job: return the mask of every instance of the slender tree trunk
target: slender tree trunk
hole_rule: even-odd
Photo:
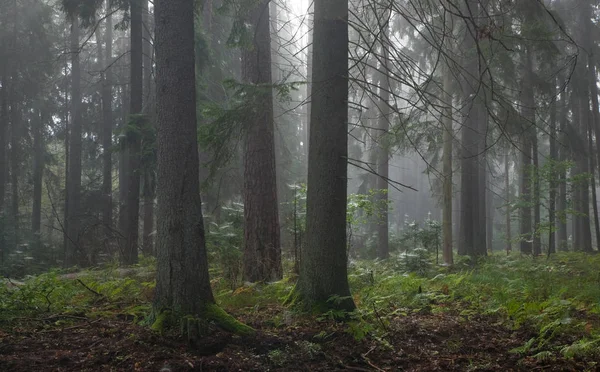
[[[20,102],[18,102],[17,93],[16,89],[18,80],[17,72],[13,71],[14,74],[12,78],[11,91],[11,103],[10,108],[11,130],[10,143],[11,147],[10,152],[10,169],[11,191],[11,204],[12,234],[11,245],[14,249],[21,243],[20,234],[20,210],[19,187],[19,182],[21,163],[21,113]]]
[[[592,154],[590,154],[589,159],[589,165],[591,178],[590,179],[590,183],[592,198],[592,206],[594,221],[596,245],[600,250],[600,222],[598,213],[598,209],[596,187],[596,179],[594,170],[596,169],[595,160],[595,156]],[[593,136],[592,119],[588,123],[588,147],[590,152],[592,152],[594,148],[593,141]]]
[[[557,118],[557,106],[558,102],[555,100],[551,102],[550,111],[550,123],[549,134],[550,156],[552,162],[552,171],[550,175],[549,186],[549,225],[550,227],[548,239],[548,254],[552,254],[556,252],[556,234],[555,230],[556,222],[557,181],[558,174],[556,171],[556,164],[558,161],[558,150],[556,142],[556,137],[558,134],[556,130]],[[553,97],[556,97],[557,93],[556,84],[557,83],[555,79],[553,90]]]
[[[143,200],[143,240],[142,245],[145,256],[154,255],[154,241],[153,237],[154,225],[154,201],[156,194],[156,190],[155,169],[149,164],[144,165]],[[152,72],[153,68],[152,63],[152,46],[150,42],[152,35],[151,31],[152,29],[151,19],[147,0],[143,0],[143,18],[144,22],[143,35],[143,42],[144,92],[145,99],[144,110],[150,122],[154,125],[153,108],[154,86],[152,78]]]
[[[156,28],[155,48],[156,52],[157,116],[158,130],[157,134],[158,182],[157,238],[156,243],[158,263],[155,296],[153,307],[155,315],[168,309],[176,314],[202,316],[208,305],[215,304],[210,285],[199,184],[199,168],[197,136],[194,48],[194,2],[187,0],[154,0]]]
[[[567,187],[566,170],[561,166],[558,176],[558,194],[556,210],[557,208],[557,249],[560,251],[568,251],[567,217]],[[566,129],[568,121],[567,92],[565,88],[565,91],[561,92],[560,107],[561,107],[560,118],[559,138],[562,145],[559,151],[559,161],[562,165],[568,158],[568,149],[566,146],[567,142]]]
[[[526,65],[522,85],[522,95],[521,99],[522,105],[522,115],[525,120],[525,128],[523,128],[520,170],[520,191],[519,196],[523,205],[520,209],[520,250],[522,254],[533,254],[532,218],[531,201],[532,203],[531,190],[531,172],[533,145],[532,136],[532,130],[535,125],[535,106],[533,86],[533,62],[530,47],[528,46],[526,52]]]
[[[542,253],[540,229],[541,217],[540,189],[541,183],[540,184],[538,142],[537,135],[537,128],[533,128],[533,149],[532,147],[533,154],[533,190],[534,218],[533,253],[535,255],[541,255]]]
[[[37,108],[34,119],[32,122],[32,131],[34,143],[33,146],[34,151],[33,172],[33,191],[31,227],[34,241],[36,246],[39,246],[41,231],[41,217],[42,195],[42,185],[44,166],[44,152],[43,129],[45,116],[41,108]]]
[[[256,92],[261,97],[256,101],[257,109],[250,115],[246,133],[244,163],[244,250],[243,275],[245,280],[253,282],[279,280],[282,276],[282,269],[276,181],[273,106],[272,89],[263,87],[263,92]],[[242,50],[242,75],[244,83],[258,85],[271,85],[271,52],[269,6],[269,1],[261,1],[252,11],[248,21],[253,27],[253,48]]]
[[[112,17],[109,13],[106,17],[106,29],[104,37],[105,53],[103,62],[104,66],[102,85],[102,107],[103,121],[102,136],[103,158],[102,194],[105,199],[102,212],[102,217],[103,223],[109,234],[112,226],[113,201],[112,194],[112,132],[113,128],[112,95],[112,50],[113,26]],[[107,9],[109,1],[107,0]]]
[[[451,92],[452,86],[452,78],[450,68],[447,67],[444,72],[443,88],[444,102],[445,107],[443,112],[444,116],[442,120],[443,126],[443,216],[443,261],[445,265],[453,265],[453,235],[452,227],[453,203],[452,199],[453,193],[453,180],[452,159],[453,143],[454,139],[453,130],[453,96]]]
[[[311,95],[312,99],[309,156],[306,222],[307,220],[306,244],[302,251],[299,280],[296,288],[305,306],[309,308],[334,308],[353,310],[355,306],[351,296],[347,276],[347,239],[346,235],[348,128],[348,0],[314,0],[314,28],[313,81]],[[333,296],[337,296],[339,301],[327,301]]]
[[[121,264],[126,265],[132,265],[138,262],[139,218],[140,186],[140,177],[141,137],[139,131],[143,120],[141,116],[143,108],[143,37],[142,0],[130,0],[131,28],[130,33],[131,41],[130,45],[131,51],[130,79],[131,83],[130,100],[130,119],[127,124],[126,145],[128,152],[127,172],[126,176],[127,192],[125,211],[125,245],[122,249]]]
[[[379,177],[377,179],[377,188],[382,194],[378,197],[378,201],[385,208],[377,226],[378,246],[378,258],[385,259],[389,257],[389,232],[388,193],[389,187],[388,183],[389,173],[389,146],[387,138],[391,119],[391,111],[389,106],[390,90],[389,72],[391,68],[389,54],[389,20],[390,14],[386,11],[383,16],[384,18],[381,32],[382,38],[381,44],[382,52],[382,57],[384,66],[380,78],[380,85],[379,94],[380,98],[379,117],[379,136],[377,158],[377,172]]]
[[[5,61],[2,65],[2,75],[0,76],[2,84],[0,91],[0,264],[4,264],[6,254],[5,237],[5,231],[4,227],[6,222],[5,199],[5,189],[6,181],[5,177],[6,173],[6,136],[9,123],[8,114],[8,86],[7,64]]]
[[[83,253],[79,244],[79,238],[82,215],[80,205],[81,195],[82,171],[82,131],[81,108],[81,70],[79,52],[79,44],[80,30],[77,18],[74,18],[71,28],[71,101],[71,113],[72,119],[70,127],[68,165],[68,221],[65,266],[70,267],[78,263],[83,263]]]
[[[506,222],[506,248],[507,256],[512,250],[511,217],[511,207],[510,176],[510,162],[509,158],[508,149],[504,157],[504,162],[505,170],[504,168],[505,184]]]
[[[493,200],[493,196],[492,192],[490,188],[492,183],[488,180],[486,190],[486,244],[487,250],[490,254],[493,253],[494,223],[494,214],[495,210]],[[492,176],[492,172],[488,169],[488,171],[486,175],[488,179]]]

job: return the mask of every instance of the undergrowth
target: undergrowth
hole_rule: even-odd
[[[458,314],[466,320],[482,316],[494,317],[509,329],[530,329],[534,335],[525,345],[510,351],[543,359],[554,353],[561,353],[563,357],[600,357],[600,256],[569,253],[551,256],[550,259],[513,256],[493,256],[475,264],[466,258],[452,268],[437,268],[417,263],[422,257],[414,257],[412,262],[401,255],[384,262],[358,262],[353,264],[349,278],[356,302],[359,307],[354,322],[350,323],[349,330],[358,340],[369,334],[384,340],[389,332],[388,325],[393,317],[410,313],[433,314],[444,312]]]
[[[357,310],[351,314],[325,314],[315,320],[326,322],[343,318],[347,320],[346,331],[358,340],[370,337],[380,342],[383,347],[392,347],[391,338],[395,319],[413,314],[436,316],[445,313],[461,317],[466,323],[484,316],[511,329],[528,331],[533,337],[511,352],[541,360],[557,358],[600,358],[600,256],[574,253],[552,255],[549,259],[514,256],[493,256],[474,262],[467,258],[459,258],[453,267],[437,267],[432,256],[417,250],[409,255],[403,253],[384,261],[359,261],[350,263],[349,279]],[[0,327],[12,328],[23,322],[40,322],[45,326],[63,325],[73,319],[90,319],[112,317],[142,324],[150,312],[154,286],[155,260],[146,259],[134,268],[120,269],[115,266],[72,273],[53,271],[18,282],[5,279],[0,286]],[[237,286],[228,281],[228,276],[213,269],[213,288],[217,303],[227,311],[259,317],[265,308],[274,308],[266,324],[276,328],[284,328],[292,323],[295,309],[284,309],[282,304],[294,285],[293,277],[275,283]]]

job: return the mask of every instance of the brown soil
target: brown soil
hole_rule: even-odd
[[[422,314],[400,315],[384,326],[387,332],[379,341],[369,336],[358,342],[348,333],[345,325],[331,321],[319,321],[313,318],[285,316],[288,324],[277,324],[272,320],[286,312],[281,308],[269,308],[254,314],[236,314],[241,319],[257,329],[258,333],[255,337],[243,338],[231,335],[216,329],[198,345],[191,346],[176,337],[161,336],[126,319],[106,319],[88,320],[85,316],[67,317],[56,316],[44,319],[21,319],[18,326],[4,327],[0,332],[0,371],[28,372],[37,371],[309,371],[527,371],[539,370],[556,371],[595,370],[595,361],[565,359],[557,352],[545,361],[509,352],[514,348],[522,345],[534,335],[525,331],[512,331],[496,323],[493,319],[481,317],[467,320],[464,316],[445,314]]]

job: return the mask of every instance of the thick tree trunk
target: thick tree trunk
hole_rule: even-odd
[[[257,86],[260,91],[255,94],[260,96],[256,102],[255,109],[249,115],[245,143],[244,168],[244,245],[243,276],[246,281],[254,282],[278,280],[282,278],[282,269],[277,197],[272,90],[268,87],[271,83],[271,48],[269,14],[269,1],[261,1],[252,11],[248,23],[252,25],[254,38],[252,48],[242,50],[242,78],[245,83]]]
[[[313,80],[311,96],[312,108],[311,108],[309,160],[306,221],[307,219],[306,244],[303,248],[297,291],[307,308],[326,308],[330,307],[351,310],[355,308],[350,292],[347,276],[347,247],[346,226],[347,192],[348,68],[348,0],[314,0],[314,29]],[[333,296],[338,296],[339,301],[327,301]]]
[[[79,52],[79,42],[80,32],[78,20],[75,17],[71,27],[71,70],[71,115],[72,119],[70,125],[68,165],[68,183],[67,188],[68,202],[68,215],[67,240],[64,265],[69,268],[77,263],[83,263],[83,256],[78,242],[79,238],[82,215],[80,206],[81,194],[82,172],[82,131],[81,108],[81,70]]]
[[[153,306],[156,315],[167,309],[179,314],[201,316],[209,305],[214,303],[209,277],[199,184],[199,167],[197,137],[194,48],[194,2],[189,0],[154,0],[156,29],[155,46],[156,55],[157,115],[158,130],[157,134],[158,180],[157,193],[158,198],[156,247],[158,261],[156,291]]]

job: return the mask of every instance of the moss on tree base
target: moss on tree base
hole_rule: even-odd
[[[216,304],[210,304],[205,307],[200,316],[184,315],[179,315],[175,314],[170,310],[164,310],[156,314],[151,329],[162,334],[165,330],[179,327],[182,336],[186,337],[189,341],[193,341],[207,334],[209,322],[212,322],[221,328],[236,335],[247,336],[255,335],[256,331],[251,327],[242,323],[229,314]]]

